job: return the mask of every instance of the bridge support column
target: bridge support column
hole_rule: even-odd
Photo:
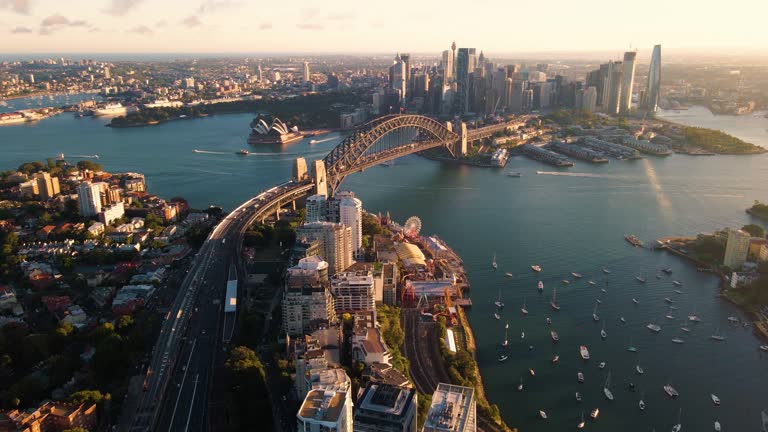
[[[458,133],[460,139],[456,141],[456,146],[454,150],[454,155],[457,159],[467,154],[468,148],[468,138],[467,127],[465,122],[461,122]]]
[[[325,164],[323,160],[315,160],[313,163],[313,179],[315,186],[315,194],[322,195],[326,197],[328,196],[328,184]]]
[[[296,209],[296,200],[293,200],[291,201],[292,209],[295,213]]]
[[[280,214],[281,204],[279,201],[276,205],[275,210],[275,219],[279,221],[280,219]]]

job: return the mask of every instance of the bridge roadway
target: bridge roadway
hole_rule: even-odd
[[[198,252],[180,288],[169,314],[163,322],[144,381],[144,390],[140,398],[135,414],[125,419],[127,425],[122,429],[133,432],[156,431],[206,431],[210,429],[209,400],[216,354],[225,349],[219,329],[223,318],[222,309],[229,263],[239,255],[240,237],[253,221],[264,217],[276,208],[308,194],[313,188],[312,182],[297,182],[289,181],[281,184],[250,199],[231,212],[213,230]]]

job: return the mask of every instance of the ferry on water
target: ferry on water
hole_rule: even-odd
[[[626,241],[633,245],[634,246],[638,247],[642,247],[643,243],[639,238],[634,235],[625,235],[624,237]]]

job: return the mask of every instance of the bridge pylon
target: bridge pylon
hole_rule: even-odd
[[[312,168],[312,179],[314,183],[315,187],[315,194],[322,195],[328,197],[329,192],[329,188],[326,170],[326,166],[324,160],[314,160]]]

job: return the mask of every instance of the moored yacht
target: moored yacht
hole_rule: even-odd
[[[583,275],[579,273],[575,272],[572,272],[571,274],[574,278],[579,279],[583,277]]]
[[[542,281],[539,281],[537,287],[539,291],[543,291],[544,285]]]
[[[531,265],[531,269],[535,272],[541,272],[542,270],[541,266],[537,265]]]
[[[661,327],[656,324],[652,323],[649,323],[646,327],[653,332],[657,332],[657,333],[661,331]]]
[[[679,394],[671,385],[667,384],[668,385],[663,386],[663,388],[666,394],[672,398],[676,398],[680,395]]]
[[[580,355],[583,360],[587,360],[591,357],[590,356],[588,349],[585,345],[581,345],[580,348]]]
[[[551,338],[554,342],[558,342],[559,341],[559,337],[556,331],[550,331]]]
[[[716,405],[720,405],[721,403],[719,397],[714,394],[711,394],[711,398],[714,404]]]

